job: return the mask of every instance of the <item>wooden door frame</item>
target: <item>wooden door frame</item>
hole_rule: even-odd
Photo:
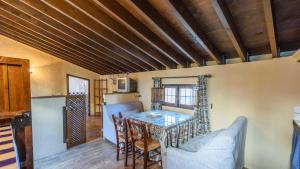
[[[66,74],[67,88],[67,96],[69,93],[69,77],[73,77],[88,81],[88,114],[90,117],[91,113],[91,111],[90,104],[91,106],[90,101],[91,99],[90,98],[91,94],[90,96],[90,79],[85,78],[78,76],[70,74]]]

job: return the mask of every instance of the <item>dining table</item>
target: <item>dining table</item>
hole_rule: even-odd
[[[128,119],[140,122],[146,124],[150,129],[151,127],[151,134],[158,139],[159,139],[161,148],[161,156],[163,163],[163,168],[167,168],[166,164],[167,148],[168,146],[172,146],[172,141],[170,145],[170,141],[166,139],[171,137],[173,136],[178,136],[172,140],[177,140],[177,144],[174,145],[178,146],[180,144],[178,143],[182,127],[182,126],[190,128],[191,122],[193,120],[193,116],[188,114],[185,114],[177,112],[161,110],[150,110],[152,111],[148,111],[134,114],[127,117]]]

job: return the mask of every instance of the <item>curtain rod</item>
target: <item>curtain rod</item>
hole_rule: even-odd
[[[156,78],[160,79],[164,79],[177,78],[197,78],[202,75],[197,75],[199,76],[179,76],[175,77],[177,76],[173,77],[154,77],[151,79],[158,79]],[[204,76],[209,78],[213,76],[209,74],[207,74],[205,75]]]

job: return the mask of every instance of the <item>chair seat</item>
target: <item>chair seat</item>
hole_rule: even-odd
[[[156,149],[160,147],[160,142],[158,140],[150,138],[150,139],[147,140],[147,144],[148,148],[147,146],[148,151],[151,151]],[[140,141],[136,141],[135,144],[136,147],[142,150],[144,150],[144,141],[142,140],[138,140]]]

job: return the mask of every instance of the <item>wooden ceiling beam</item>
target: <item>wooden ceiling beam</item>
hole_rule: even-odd
[[[236,50],[237,54],[238,54],[242,61],[247,61],[247,54],[246,49],[245,49],[238,32],[233,22],[232,17],[227,5],[224,0],[212,0],[212,5],[219,19],[227,34],[233,45]]]
[[[6,4],[11,6],[19,10],[28,15],[31,15],[27,19],[29,21],[33,24],[35,23],[42,28],[50,31],[55,34],[62,37],[75,45],[79,47],[83,47],[87,48],[89,47],[99,52],[103,52],[120,61],[126,60],[132,64],[125,64],[131,67],[135,65],[138,68],[145,70],[152,70],[151,66],[137,59],[133,56],[127,53],[121,49],[105,41],[101,41],[91,36],[87,36],[76,30],[70,27],[71,23],[70,22],[64,23],[56,19],[61,17],[60,13],[55,13],[55,11],[51,11],[50,15],[43,14],[46,12],[44,6],[41,6],[41,2],[37,3],[32,3],[36,5],[36,8],[31,7],[31,6],[20,1],[12,0],[3,0]],[[25,19],[22,13],[17,16]]]
[[[278,57],[279,55],[277,40],[276,31],[276,27],[275,27],[273,11],[272,4],[272,0],[263,0],[263,6],[265,18],[266,25],[269,41],[270,46],[272,55],[274,57]]]
[[[193,36],[194,41],[195,41],[202,46],[202,47],[213,60],[218,64],[222,64],[221,59],[221,55],[217,49],[215,47],[209,40],[204,32],[202,32],[197,24],[197,22],[187,8],[181,1],[175,0],[171,1],[171,2],[168,0],[164,1],[163,1],[166,6],[176,16],[176,19],[180,20],[182,24],[183,24],[187,31],[189,31]],[[157,8],[158,8],[160,1],[158,0],[150,0],[150,3]]]
[[[70,51],[67,47],[62,47],[63,45],[49,39],[45,36],[41,34],[39,34],[21,25],[20,25],[0,16],[0,21],[1,25],[6,27],[17,32],[21,32],[21,34],[26,35],[37,41],[42,42],[47,45],[52,46],[56,49],[69,54],[72,55],[77,58],[83,58],[84,61],[89,62],[91,61],[94,64],[100,67],[108,69],[112,69],[118,71],[126,72],[127,70],[123,68],[118,68],[118,66],[116,65],[114,66],[110,65],[106,65],[109,64],[105,61],[101,62],[97,62],[99,61],[94,59],[89,59],[86,55],[75,51],[71,49]],[[1,10],[0,12],[1,14]]]
[[[36,32],[40,32],[45,35],[46,35],[51,39],[56,41],[60,43],[68,48],[73,48],[73,50],[76,50],[81,52],[82,53],[88,53],[88,57],[90,56],[97,60],[99,59],[99,61],[103,59],[111,63],[109,65],[116,63],[120,63],[116,60],[110,59],[110,56],[104,53],[101,53],[83,44],[79,43],[71,38],[70,38],[62,33],[40,21],[33,18],[25,13],[21,12],[17,9],[8,5],[7,5],[2,2],[0,2],[0,7],[2,8],[3,12],[0,14],[12,21],[16,21]],[[130,66],[126,72],[134,71],[137,69],[133,69]],[[123,67],[125,66],[119,65]]]
[[[46,53],[50,54],[59,58],[66,61],[92,71],[96,73],[103,74],[109,73],[113,73],[113,71],[105,70],[100,70],[92,65],[87,64],[79,61],[73,58],[71,58],[67,57],[56,51],[54,51],[44,46],[36,44],[32,42],[18,34],[15,34],[9,31],[5,31],[5,29],[1,29],[0,32],[0,34],[24,44],[39,50]]]
[[[91,20],[87,17],[74,8],[71,7],[73,6],[68,5],[62,1],[50,0],[52,1],[42,1],[44,4],[46,9],[50,10],[51,8],[57,12],[55,13],[59,13],[65,16],[65,19],[68,19],[72,21],[72,26],[81,29],[81,31],[85,30],[85,31],[90,33],[94,38],[98,37],[113,44],[131,54],[135,56],[136,58],[141,60],[153,67],[155,70],[159,70],[163,68],[163,66],[158,62],[144,53],[135,46],[129,43],[123,39],[117,36],[112,32],[106,29],[101,29],[103,28],[94,22],[96,21]],[[29,1],[32,2],[31,5],[35,5],[41,2],[39,0]],[[50,15],[50,12],[46,14]],[[27,3],[28,0],[26,0]]]
[[[135,1],[121,0],[117,0],[117,2],[133,15],[154,33],[163,40],[167,43],[172,45],[173,48],[178,50],[182,53],[188,58],[192,61],[200,65],[204,65],[204,59],[185,42],[183,40],[166,22],[161,19],[161,16],[151,9],[151,5],[149,6],[147,5],[148,1]]]
[[[133,69],[136,71],[141,71],[143,68],[140,66],[136,64],[129,61],[122,56],[117,55],[103,45],[102,46],[98,45],[98,43],[95,44],[95,43],[88,41],[91,39],[85,40],[87,39],[80,39],[78,38],[82,38],[81,36],[71,31],[67,28],[68,29],[63,29],[61,28],[65,26],[59,25],[61,24],[60,22],[57,24],[52,24],[57,20],[53,20],[47,23],[57,26],[58,25],[58,31],[65,30],[63,33],[67,33],[68,34],[70,32],[70,35],[74,36],[75,34],[75,37],[71,37],[71,41],[69,37],[70,36],[63,35],[61,36],[67,39],[72,42],[75,38],[75,40],[74,44],[78,46],[78,48],[85,48],[84,50],[91,52],[96,53],[96,55],[101,56],[105,55],[104,58],[109,59],[112,64],[121,62],[121,67],[125,67],[130,69],[132,70]],[[43,19],[41,21],[46,19],[47,15],[46,17],[43,17]],[[39,19],[39,17],[36,18]],[[83,37],[83,38],[87,38],[85,37]],[[141,62],[136,62],[139,63]]]
[[[98,24],[100,29],[96,29],[101,32],[101,29],[106,29],[110,31],[111,31],[111,33],[116,35],[148,55],[150,57],[166,67],[171,68],[175,66],[173,65],[177,64],[167,57],[166,57],[150,45],[138,37],[121,24],[113,19],[108,15],[100,9],[93,3],[89,1],[75,0],[69,1],[71,0],[66,0],[67,4],[68,3],[75,8],[83,13]],[[63,8],[69,8],[69,6],[65,4],[58,0],[59,1],[53,1],[53,0],[50,2],[56,2],[56,5],[60,5]]]
[[[115,71],[113,72],[117,72],[121,71],[119,69],[111,68],[106,67],[102,65],[96,64],[89,60],[80,56],[78,56],[65,50],[60,50],[55,46],[44,41],[41,41],[41,39],[39,39],[26,32],[13,27],[9,25],[5,24],[1,21],[0,22],[1,23],[0,25],[1,29],[7,32],[12,32],[12,33],[30,41],[36,44],[42,45],[54,51],[58,52],[62,54],[62,56],[67,56],[75,59],[81,62],[90,64],[91,65],[94,67],[96,67],[100,70],[106,70],[104,69]]]
[[[108,63],[108,66],[112,64],[116,67],[121,66],[123,67],[127,65],[120,62],[111,62],[111,60],[108,55],[103,55],[102,53],[98,54],[98,55],[89,51],[90,50],[80,48],[67,41],[61,37],[57,36],[56,35],[49,32],[49,30],[46,30],[39,27],[19,18],[0,8],[0,14],[3,19],[1,20],[5,19],[5,22],[9,22],[15,26],[18,27],[22,27],[22,29],[27,29],[34,32],[39,36],[43,36],[44,38],[42,39],[47,39],[52,42],[58,44],[59,47],[63,46],[64,48],[69,49],[73,51],[78,52],[82,55],[84,55],[88,54],[87,58],[88,57],[89,57],[96,62],[100,62],[104,60],[104,64],[106,61],[106,66]],[[126,67],[126,72],[131,72],[136,70],[134,69],[130,69],[130,67],[128,67],[127,69]],[[101,59],[97,56],[101,55]]]
[[[182,66],[185,67],[187,63],[187,60],[177,52],[169,46],[163,41],[155,34],[152,32],[144,25],[140,22],[133,16],[116,2],[117,1],[97,0],[89,0],[92,2],[98,7],[115,20],[124,26],[132,32],[137,36],[143,40],[148,44],[159,51],[167,57],[177,64]]]

